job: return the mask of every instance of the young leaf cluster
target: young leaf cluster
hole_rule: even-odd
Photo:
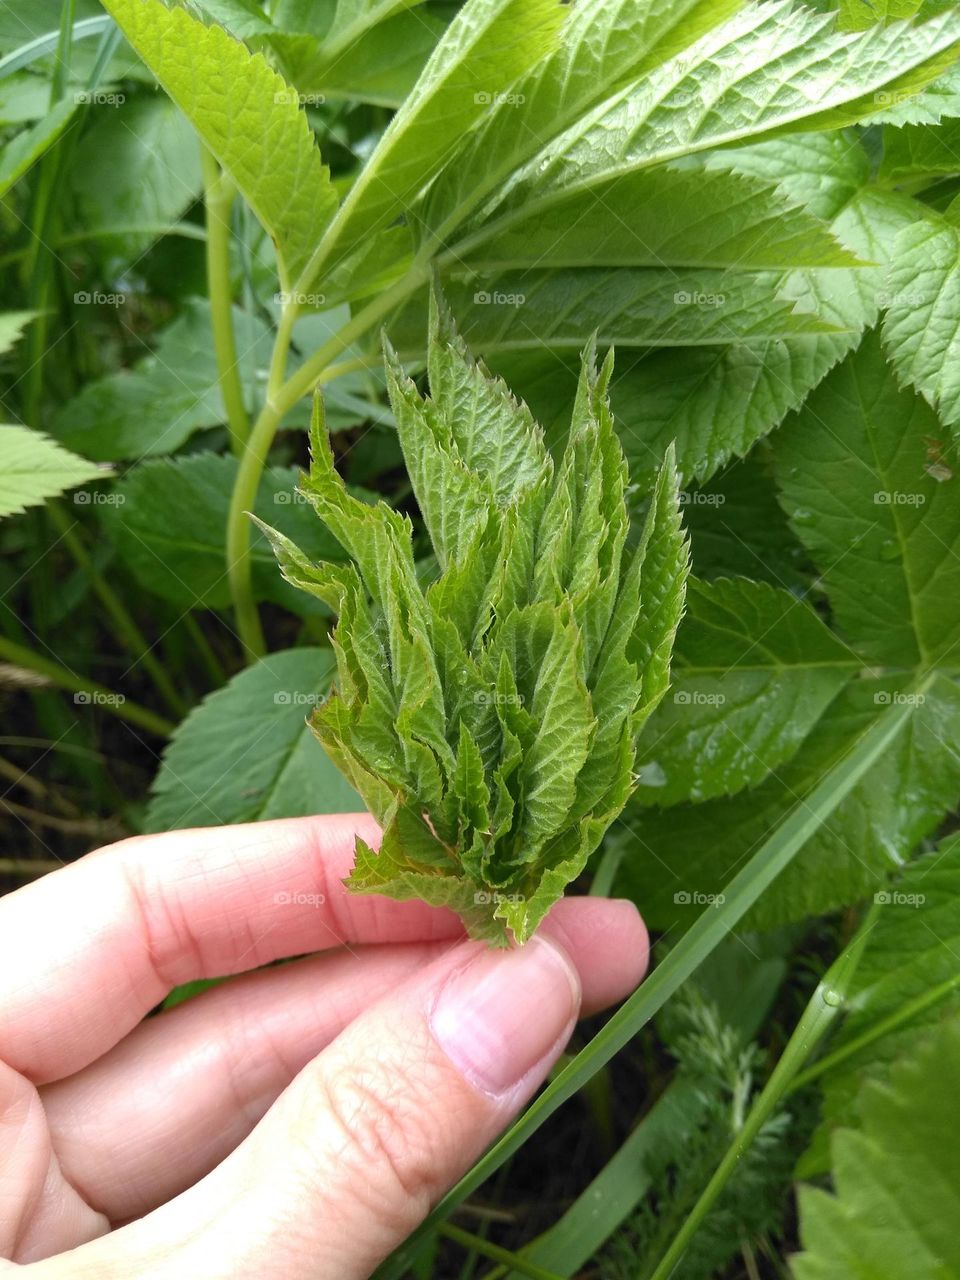
[[[409,520],[382,502],[373,508],[350,496],[335,469],[318,399],[312,431],[312,466],[301,490],[353,560],[353,565],[312,564],[289,539],[270,531],[286,579],[322,598],[335,612],[338,689],[311,718],[317,736],[385,829],[379,853],[359,839],[350,888],[447,905],[459,912],[474,935],[494,941],[526,940],[567,884],[576,877],[631,793],[637,733],[667,688],[670,650],[683,603],[687,555],[679,520],[675,472],[669,459],[663,468],[636,545],[630,545],[626,468],[607,403],[612,354],[597,368],[592,346],[585,352],[566,447],[555,464],[530,411],[468,354],[441,299],[434,299],[429,350],[430,396],[422,397],[386,344],[388,387],[407,466],[436,560],[436,576],[424,587],[417,569]]]

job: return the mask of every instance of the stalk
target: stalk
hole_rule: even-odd
[[[173,731],[174,725],[152,711],[96,682],[79,677],[58,663],[42,657],[26,647],[0,635],[0,659],[42,675],[55,685],[69,692],[87,694],[90,700],[122,719],[160,737],[168,737]]]
[[[206,265],[214,347],[217,363],[219,384],[226,412],[231,448],[235,455],[240,456],[250,429],[238,364],[232,314],[232,293],[230,271],[230,216],[236,191],[229,177],[221,171],[215,159],[206,147],[202,147],[202,160],[205,190],[206,238]]]

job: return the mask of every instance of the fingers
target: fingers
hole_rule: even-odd
[[[105,1056],[75,1076],[43,1088],[42,1094],[54,1143],[65,1176],[93,1206],[115,1222],[141,1215],[198,1181],[237,1146],[298,1071],[364,1009],[429,963],[451,943],[382,945],[353,953],[339,951],[234,980],[144,1023]],[[582,898],[558,902],[543,928],[572,954],[592,957],[582,976],[584,1013],[603,1008],[637,983],[647,964],[647,937],[631,903]]]
[[[352,866],[354,833],[376,841],[379,831],[367,815],[340,815],[170,833],[126,841],[86,858],[0,900],[0,1058],[38,1084],[78,1071],[113,1046],[180,982],[250,970],[275,959],[355,942],[428,941],[462,934],[460,923],[451,913],[419,904],[348,894],[340,881]]]
[[[433,960],[450,943],[410,943],[365,948],[356,954],[338,951],[237,978],[145,1022],[106,1055],[76,1075],[41,1089],[54,1146],[64,1173],[87,1201],[114,1222],[140,1216],[200,1180],[242,1141],[296,1074],[365,1008]]]
[[[137,1274],[148,1279],[198,1274],[210,1277],[255,1276],[262,1280],[360,1280],[409,1233],[443,1191],[465,1171],[536,1089],[565,1044],[579,1010],[582,984],[603,958],[604,912],[591,904],[589,929],[570,919],[560,924],[573,952],[542,935],[520,950],[492,953],[476,943],[459,943],[360,1016],[328,1048],[304,1068],[246,1140],[209,1177],[146,1218],[72,1252],[67,1266],[53,1261],[43,1276],[90,1274],[105,1280]],[[645,951],[646,938],[637,916],[613,903],[609,931],[635,956]],[[624,996],[639,970],[605,957],[610,970],[597,985],[609,995]]]

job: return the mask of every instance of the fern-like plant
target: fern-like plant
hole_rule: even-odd
[[[301,491],[352,558],[353,565],[312,564],[287,537],[267,528],[286,579],[324,600],[339,616],[333,639],[338,665],[338,688],[310,720],[319,740],[385,829],[379,853],[360,840],[349,888],[450,906],[474,935],[500,945],[525,941],[583,866],[631,794],[637,734],[668,685],[670,654],[684,599],[688,552],[679,521],[676,472],[669,457],[659,476],[637,541],[631,546],[627,470],[606,400],[613,353],[597,368],[594,346],[585,350],[566,448],[556,464],[530,411],[468,354],[440,297],[430,310],[429,398],[422,397],[385,341],[388,387],[413,488],[433,546],[438,571],[426,587],[414,559],[411,522],[383,502],[371,507],[350,494],[335,470],[318,397],[312,425],[312,465]]]

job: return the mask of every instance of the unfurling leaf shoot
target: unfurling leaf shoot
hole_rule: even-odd
[[[529,409],[467,352],[441,299],[433,299],[428,360],[430,396],[422,397],[385,340],[388,389],[410,478],[436,558],[437,573],[426,587],[414,558],[411,521],[382,502],[374,508],[351,496],[336,471],[318,396],[312,424],[312,464],[301,490],[354,563],[313,565],[284,535],[268,530],[286,579],[325,601],[339,617],[333,639],[338,668],[337,691],[312,715],[311,725],[327,751],[385,829],[379,853],[359,839],[350,889],[449,906],[460,914],[471,934],[497,944],[525,941],[584,865],[632,792],[637,734],[668,686],[670,653],[683,605],[688,553],[678,514],[677,474],[669,454],[653,489],[639,538],[632,541],[626,497],[628,473],[607,402],[612,352],[598,370],[593,343],[584,353],[566,448],[556,464]]]

